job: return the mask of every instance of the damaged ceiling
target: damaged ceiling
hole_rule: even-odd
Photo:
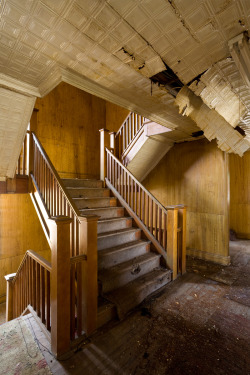
[[[216,138],[221,149],[241,155],[250,147],[250,122],[249,59],[250,0],[244,0],[100,0],[1,0],[0,5],[0,86],[8,91],[32,98],[45,95],[62,81],[67,82],[89,92],[139,113],[173,130],[177,141],[191,138],[192,134],[202,130],[208,139]],[[209,129],[202,129],[200,117],[209,115],[214,120]],[[196,96],[204,112],[199,115],[199,121],[191,108],[197,104]],[[0,96],[0,111],[4,110],[6,100],[2,102]],[[4,134],[6,124],[0,124],[0,134]],[[191,109],[183,110],[182,102]],[[24,134],[24,129],[19,129],[17,135]],[[224,131],[218,130],[222,123]],[[23,123],[20,115],[20,128]]]

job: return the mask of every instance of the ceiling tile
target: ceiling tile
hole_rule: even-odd
[[[149,22],[149,17],[141,8],[137,6],[131,12],[126,15],[126,20],[134,29],[138,30],[144,26]]]
[[[96,20],[105,28],[110,28],[112,27],[119,22],[121,18],[110,6],[106,4],[97,15],[96,17],[95,15]]]
[[[142,0],[140,4],[143,10],[144,9],[149,15],[153,15],[162,12],[165,8],[166,10],[167,5],[165,0],[153,0],[155,1],[147,0]]]
[[[84,31],[86,35],[90,37],[93,40],[97,41],[105,35],[105,29],[96,22],[97,21],[92,20],[88,26],[86,27]]]
[[[185,23],[187,23],[192,30],[196,31],[202,27],[204,27],[211,19],[211,17],[208,11],[204,5],[201,5],[185,18]]]
[[[108,2],[117,12],[123,16],[124,15],[132,10],[136,5],[135,1],[133,0],[125,0],[127,1],[121,0],[108,0]]]
[[[55,13],[50,9],[42,3],[38,2],[38,3],[34,11],[34,16],[38,18],[43,24],[49,27],[54,23],[57,17],[57,14]]]
[[[65,8],[67,6],[68,0],[42,0],[43,3],[53,10],[58,14],[60,14]]]
[[[76,4],[72,4],[74,5],[70,8],[69,9],[65,16],[66,19],[73,25],[78,28],[82,28],[81,27],[87,20],[87,16],[82,9]]]

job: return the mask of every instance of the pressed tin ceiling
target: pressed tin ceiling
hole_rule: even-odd
[[[246,100],[248,89],[234,76],[239,73],[230,53],[228,41],[242,32],[248,32],[250,25],[250,0],[244,0],[106,0],[1,0],[0,5],[0,86],[16,91],[21,95],[35,96],[43,96],[55,87],[62,80],[94,94],[138,112],[180,133],[180,138],[186,138],[199,129],[192,119],[179,115],[178,108],[174,104],[175,98],[165,85],[151,84],[150,78],[169,68],[174,72],[183,85],[189,85],[192,91],[199,95],[207,106],[215,111],[226,120],[234,132],[238,122],[248,130],[248,104]],[[220,85],[223,80],[224,94],[231,98],[230,109],[232,114],[227,113],[228,101],[225,96],[221,94]],[[231,70],[226,68],[227,63],[231,64]],[[3,108],[0,99],[0,111]],[[215,78],[211,84],[211,76]],[[236,114],[238,106],[241,110]],[[245,95],[241,94],[245,88]],[[237,153],[237,148],[232,150]],[[195,87],[193,81],[197,83]]]

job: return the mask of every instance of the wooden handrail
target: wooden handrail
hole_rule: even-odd
[[[102,158],[106,160],[107,165],[106,169],[107,171],[106,184],[133,218],[137,224],[152,243],[154,247],[164,258],[167,264],[173,272],[173,280],[177,277],[178,272],[185,273],[185,250],[186,242],[185,238],[186,232],[185,228],[186,222],[186,208],[182,205],[164,207],[133,175],[113,154],[106,146],[105,151],[106,157]]]
[[[20,154],[18,160],[16,170],[16,174],[18,175],[27,176],[28,174],[28,135],[27,137],[28,131],[25,135],[23,143]]]
[[[145,120],[148,120],[143,116],[139,115],[131,111],[119,129],[116,133],[115,138],[116,145],[115,148],[117,153],[116,154],[120,160],[126,151],[130,146],[134,139],[137,135],[142,127],[143,127]]]
[[[106,152],[110,155],[121,168],[132,178],[140,189],[146,193],[163,211],[164,212],[167,214],[167,208],[166,208],[150,193],[136,178],[119,160],[118,158],[114,156],[108,148],[106,148]],[[175,206],[169,206],[169,208],[180,207],[182,207],[182,205],[179,205]]]
[[[51,272],[51,263],[47,261],[47,260],[37,253],[35,251],[31,250],[27,250],[23,259],[19,266],[15,276],[13,279],[13,281],[14,283],[16,279],[23,265],[28,256],[29,257],[33,259],[39,264],[43,267],[50,272]]]
[[[29,132],[33,137],[33,138],[43,157],[48,167],[52,173],[56,180],[59,186],[62,193],[65,197],[72,210],[76,217],[77,216],[81,216],[81,214],[80,212],[74,203],[71,197],[68,193],[66,189],[65,189],[61,179],[58,173],[54,167],[49,157],[41,144],[36,136],[34,132]]]

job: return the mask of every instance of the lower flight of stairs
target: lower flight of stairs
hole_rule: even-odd
[[[64,184],[79,210],[83,215],[92,214],[100,216],[98,223],[98,271],[99,293],[99,302],[98,325],[100,326],[115,317],[116,313],[121,318],[129,311],[138,305],[148,296],[171,281],[171,271],[160,267],[160,255],[150,252],[151,242],[142,238],[142,231],[137,227],[133,226],[132,218],[127,216],[124,208],[119,206],[116,198],[111,196],[109,189],[103,187],[102,181],[97,180],[75,179],[63,179]]]

